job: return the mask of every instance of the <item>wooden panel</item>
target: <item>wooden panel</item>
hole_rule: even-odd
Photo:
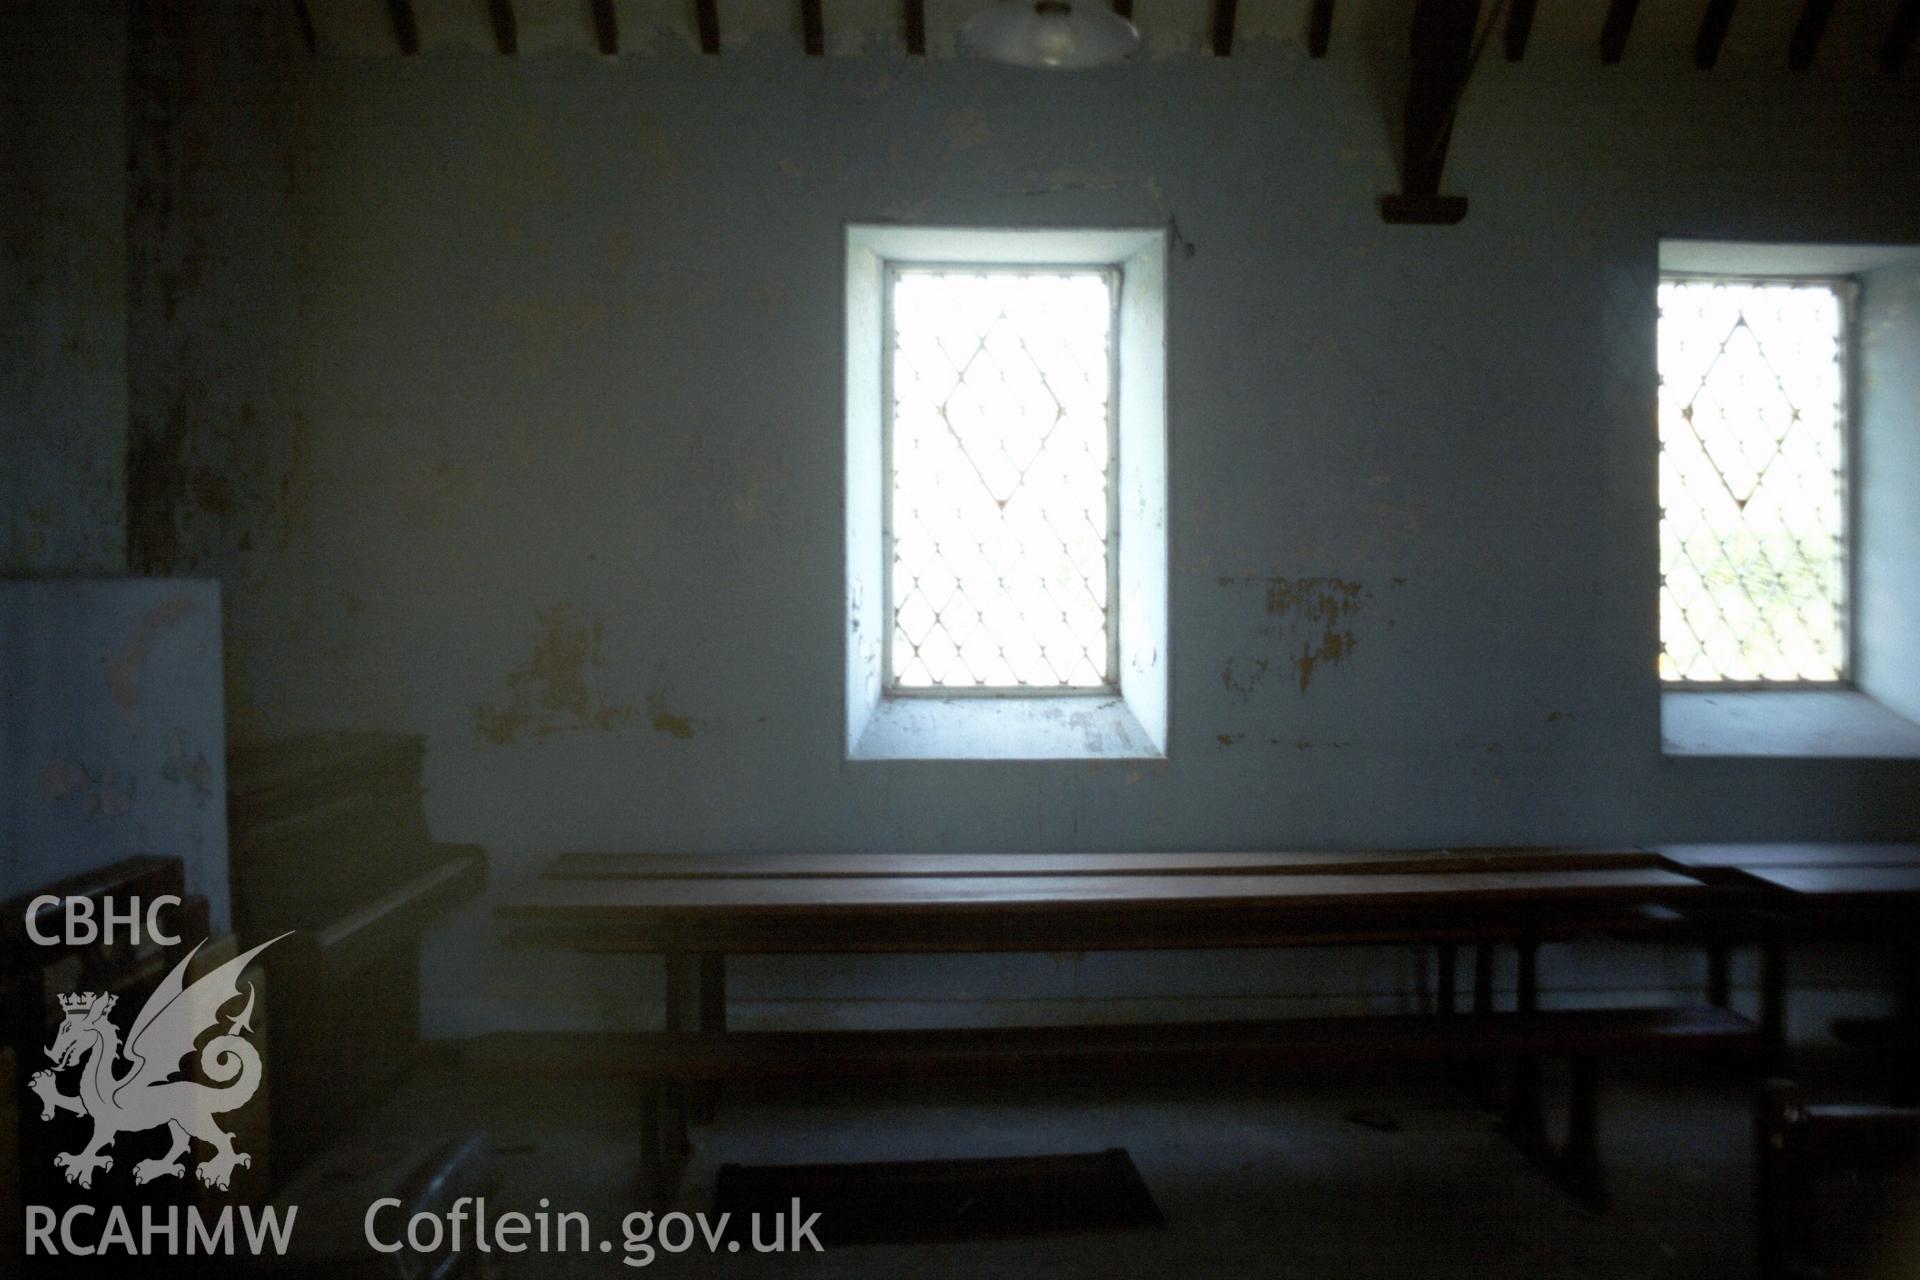
[[[952,1077],[1103,1073],[1137,1079],[1157,1068],[1225,1075],[1266,1072],[1277,1066],[1323,1066],[1395,1061],[1489,1061],[1529,1054],[1752,1053],[1760,1048],[1758,1025],[1729,1011],[1704,1006],[1482,1014],[1440,1019],[1425,1015],[1355,1016],[1231,1022],[877,1031],[733,1032],[721,1038],[656,1033],[494,1034],[467,1042],[462,1068],[505,1074],[627,1075],[687,1080]]]
[[[1349,873],[1632,869],[1660,867],[1661,857],[1647,850],[1560,850],[1525,848],[1479,848],[1456,850],[1406,850],[1189,853],[875,854],[781,854],[569,853],[555,858],[542,873],[553,879],[685,879],[853,877],[974,877],[1091,875],[1299,874],[1320,871]]]

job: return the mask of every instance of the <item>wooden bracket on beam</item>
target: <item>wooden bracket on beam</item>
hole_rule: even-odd
[[[702,54],[717,55],[720,51],[720,38],[717,0],[696,0],[696,21]]]
[[[1133,15],[1133,0],[1112,0],[1112,9],[1119,16],[1131,22]]]
[[[1327,56],[1334,5],[1334,0],[1313,0],[1310,11],[1308,39],[1309,55],[1314,58],[1323,58]]]
[[[801,11],[804,49],[808,56],[822,56],[824,52],[824,37],[822,0],[801,0]]]
[[[1890,74],[1898,73],[1903,67],[1920,33],[1920,0],[1905,0],[1897,14],[1886,38],[1879,49],[1877,57],[1883,69]]]
[[[517,24],[510,0],[489,0],[489,10],[497,51],[503,55],[517,54]]]
[[[1504,37],[1504,50],[1506,61],[1515,62],[1523,60],[1536,9],[1536,0],[1511,0]]]
[[[1603,64],[1612,65],[1620,62],[1637,12],[1638,0],[1611,0],[1601,33],[1601,55]]]
[[[311,58],[317,55],[317,37],[310,9],[307,0],[292,0],[297,23],[305,49]]]
[[[907,54],[915,56],[924,56],[926,49],[925,0],[904,0],[904,27]]]
[[[1413,18],[1412,64],[1405,109],[1402,160],[1402,192],[1380,197],[1382,220],[1397,224],[1451,225],[1460,222],[1467,210],[1466,198],[1440,196],[1439,191],[1456,110],[1472,69],[1474,43],[1481,0],[1417,0]]]
[[[1715,65],[1726,36],[1735,7],[1735,0],[1710,0],[1696,38],[1695,51],[1696,69],[1709,70]]]
[[[1807,0],[1791,38],[1788,63],[1791,71],[1805,71],[1811,66],[1835,6],[1835,0]]]
[[[618,23],[612,0],[592,0],[592,15],[599,52],[606,56],[616,56],[619,51]]]
[[[410,56],[418,54],[420,47],[418,27],[410,0],[388,0],[388,8],[398,46],[403,55]]]
[[[1235,31],[1237,0],[1214,0],[1212,27],[1212,52],[1219,57],[1227,57],[1231,54]]]

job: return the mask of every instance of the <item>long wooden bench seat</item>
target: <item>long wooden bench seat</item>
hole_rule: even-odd
[[[1438,873],[1646,869],[1666,865],[1658,853],[1637,849],[1556,849],[1516,846],[1473,848],[1306,851],[991,853],[883,854],[851,853],[701,854],[675,852],[567,853],[554,858],[541,873],[548,879],[677,879],[1057,876]]]
[[[1738,1014],[1708,1006],[1476,1013],[1443,1018],[1429,1015],[1370,1015],[1269,1020],[947,1029],[740,1031],[708,1036],[665,1033],[497,1033],[468,1042],[462,1064],[493,1072],[627,1076],[681,1083],[872,1078],[1075,1075],[1111,1070],[1133,1077],[1160,1067],[1221,1076],[1259,1075],[1276,1068],[1358,1065],[1387,1061],[1456,1062],[1502,1061],[1520,1057],[1571,1057],[1670,1052],[1689,1056],[1749,1054],[1759,1047],[1759,1026]]]
[[[517,1077],[528,1073],[631,1076],[643,1082],[643,1156],[656,1194],[669,1194],[688,1146],[684,1109],[672,1104],[679,1085],[834,1079],[1040,1078],[1209,1079],[1266,1080],[1277,1070],[1398,1062],[1522,1064],[1530,1074],[1534,1059],[1564,1056],[1572,1065],[1567,1139],[1558,1149],[1549,1141],[1530,1091],[1507,1115],[1509,1135],[1562,1185],[1588,1202],[1605,1200],[1597,1136],[1597,1060],[1630,1054],[1751,1059],[1763,1045],[1759,1026],[1726,1010],[1706,1006],[1487,1013],[1455,1016],[1389,1015],[1222,1022],[919,1030],[734,1031],[719,1036],[664,1033],[496,1034],[468,1043],[464,1066]]]

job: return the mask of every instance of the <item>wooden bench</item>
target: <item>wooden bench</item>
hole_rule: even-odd
[[[1759,1280],[1806,1280],[1810,1277],[1913,1275],[1920,1269],[1920,1109],[1866,1105],[1811,1104],[1799,1085],[1774,1080],[1761,1092],[1755,1120],[1756,1238]],[[1848,1189],[1848,1199],[1865,1200],[1847,1222],[1833,1223],[1822,1205],[1822,1183],[1830,1188],[1836,1180]],[[1907,1178],[1905,1204],[1878,1203],[1902,1173]],[[1864,1244],[1879,1251],[1878,1258],[1858,1257]],[[1837,1256],[1848,1243],[1855,1257]],[[1888,1228],[1905,1231],[1905,1239],[1894,1235]]]
[[[632,1076],[643,1084],[643,1160],[655,1194],[670,1195],[688,1147],[684,1108],[675,1104],[675,1086],[737,1082],[955,1078],[1082,1080],[1123,1073],[1126,1079],[1267,1081],[1280,1071],[1394,1062],[1491,1064],[1564,1056],[1571,1065],[1567,1137],[1556,1148],[1536,1114],[1508,1118],[1509,1136],[1560,1185],[1590,1204],[1606,1199],[1597,1132],[1599,1059],[1631,1054],[1751,1059],[1761,1044],[1758,1026],[1727,1011],[1704,1006],[1477,1014],[1353,1016],[1252,1021],[930,1030],[731,1032],[722,1036],[649,1033],[572,1035],[501,1033],[469,1043],[465,1066],[517,1076],[562,1062],[572,1074]]]
[[[1911,927],[1920,903],[1920,843],[1725,843],[1663,846],[1658,851],[1664,865],[1718,886],[1721,900],[1689,923],[1708,940],[1711,1002],[1726,1005],[1730,950],[1746,942],[1760,948],[1760,1021],[1766,1031],[1774,1069],[1786,1069],[1786,1026],[1790,947],[1797,942],[1837,940],[1892,951],[1899,967],[1900,1009],[1894,1021],[1907,1032],[1920,1023],[1920,944]],[[1865,1028],[1846,1029],[1896,1044],[1911,1040],[1911,1034],[1878,1035]]]
[[[1593,1082],[1596,1057],[1627,1052],[1742,1052],[1757,1041],[1754,1025],[1722,1010],[1539,1011],[1535,956],[1542,941],[1604,933],[1651,910],[1710,899],[1716,891],[1639,850],[1473,849],[1204,854],[690,855],[567,855],[500,907],[515,945],[661,954],[667,967],[666,1032],[610,1041],[648,1086],[650,1168],[664,1177],[685,1135],[659,1132],[674,1083],[702,1086],[771,1075],[1089,1069],[1099,1064],[1222,1069],[1235,1061],[1263,1071],[1295,1063],[1395,1059],[1513,1064],[1506,1129],[1518,1144],[1583,1196],[1599,1197]],[[723,958],[740,954],[1186,949],[1359,944],[1438,945],[1443,959],[1433,1015],[1121,1028],[1044,1028],[978,1032],[727,1033]],[[1575,1104],[1568,1142],[1557,1152],[1546,1137],[1538,1096],[1536,1058],[1563,1055],[1574,1061]],[[1518,961],[1514,1011],[1493,1013],[1494,946],[1513,945]],[[1475,946],[1475,1015],[1455,1018],[1455,947]],[[580,1063],[607,1061],[577,1045],[568,1057]]]

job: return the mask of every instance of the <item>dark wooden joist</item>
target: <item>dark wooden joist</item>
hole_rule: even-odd
[[[1474,45],[1481,0],[1416,0],[1411,45],[1412,64],[1406,100],[1401,163],[1402,191],[1380,197],[1382,219],[1391,223],[1450,225],[1459,222],[1468,210],[1466,198],[1438,194],[1456,110],[1472,69]]]
[[[822,56],[824,52],[824,34],[822,0],[801,0],[801,9],[804,51],[810,56]]]
[[[1133,14],[1133,0],[1112,0],[1112,9],[1119,16],[1131,21]]]
[[[1878,52],[1878,62],[1887,73],[1896,73],[1902,69],[1920,33],[1920,0],[1905,0]]]
[[[1697,69],[1708,70],[1715,65],[1725,39],[1735,8],[1735,0],[1709,0],[1696,37],[1694,62]]]
[[[489,0],[489,12],[497,50],[502,55],[517,54],[517,23],[510,0]]]
[[[613,56],[619,53],[618,23],[612,0],[592,0],[592,16],[598,49],[602,55]]]
[[[1212,46],[1215,56],[1226,57],[1231,55],[1236,21],[1237,0],[1214,0],[1212,31]]]
[[[925,55],[925,0],[904,0],[904,31],[907,51],[909,55],[920,56]]]
[[[717,55],[720,51],[720,34],[717,7],[717,0],[696,0],[696,21],[702,54]]]
[[[398,46],[403,55],[411,56],[419,53],[420,41],[417,23],[410,0],[388,0],[388,8]]]
[[[293,6],[298,27],[304,46],[310,57],[317,56],[317,36],[310,9],[307,0],[293,0]]]
[[[1603,63],[1610,65],[1620,63],[1637,11],[1639,0],[1611,0],[1603,26],[1601,37],[1601,54]]]
[[[1331,23],[1333,14],[1334,0],[1313,0],[1309,21],[1308,44],[1310,56],[1316,58],[1326,57],[1330,40]]]
[[[1523,59],[1533,23],[1537,0],[1511,0],[1504,35],[1504,53],[1507,61],[1516,62]]]
[[[1811,66],[1835,6],[1835,0],[1806,0],[1790,41],[1788,62],[1790,70],[1805,71]]]

